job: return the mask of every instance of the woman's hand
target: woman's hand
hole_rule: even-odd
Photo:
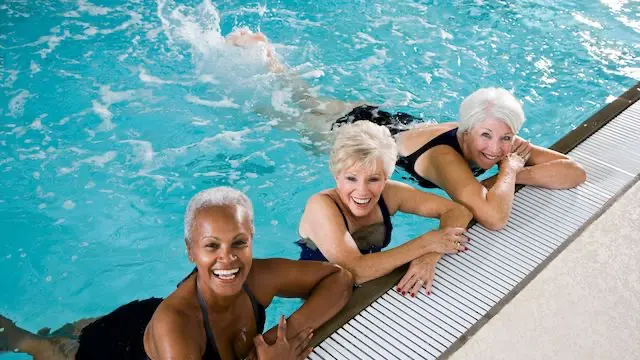
[[[527,141],[523,140],[517,137],[512,145],[511,152],[500,162],[500,167],[507,166],[514,170],[518,172],[525,167],[526,163],[530,157],[533,148],[531,144]]]
[[[422,287],[425,287],[425,293],[429,296],[434,277],[436,264],[443,254],[437,253],[429,253],[415,259],[411,263],[408,271],[398,284],[396,290],[403,295],[409,293],[412,297],[416,296]]]
[[[268,345],[261,335],[255,336],[254,341],[255,347],[258,360],[301,360],[306,358],[311,352],[313,348],[306,348],[313,334],[310,328],[302,331],[296,335],[293,339],[289,340],[286,337],[286,319],[282,316],[278,326],[276,342],[272,345]]]
[[[450,227],[441,230],[437,230],[438,235],[435,240],[430,240],[431,252],[443,254],[457,253],[468,249],[466,245],[469,239],[464,235],[466,228]]]

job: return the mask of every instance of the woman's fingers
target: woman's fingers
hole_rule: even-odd
[[[313,336],[312,329],[308,328],[299,332],[290,343],[294,347],[295,355],[299,355],[305,352],[310,341]]]
[[[286,320],[284,315],[281,315],[281,318],[278,325],[277,334],[277,340],[275,341],[281,341],[285,342],[287,341],[287,337]]]
[[[409,292],[415,283],[416,279],[416,274],[412,271],[408,271],[403,278],[399,284],[398,283],[397,291],[404,295],[408,292]]]
[[[313,348],[309,348],[307,349],[297,357],[297,360],[303,360],[307,358],[311,353],[313,350]]]

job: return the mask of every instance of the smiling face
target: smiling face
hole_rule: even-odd
[[[336,190],[343,204],[346,205],[353,215],[357,217],[367,216],[376,205],[387,181],[384,169],[384,164],[382,159],[377,159],[374,168],[357,164],[343,170],[336,177]]]
[[[500,161],[509,154],[515,135],[512,130],[505,122],[495,119],[487,119],[479,123],[468,131],[464,139],[465,155],[474,163],[484,169],[488,169]]]
[[[191,230],[191,242],[188,248],[189,257],[197,266],[199,279],[206,281],[209,288],[215,293],[222,296],[228,296],[236,294],[241,291],[252,264],[252,227],[244,209],[237,206],[216,206],[199,209],[196,213]]]

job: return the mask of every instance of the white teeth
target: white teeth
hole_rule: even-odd
[[[239,268],[235,268],[237,269],[221,270],[215,270],[213,271],[214,275],[215,275],[223,279],[232,279],[236,276],[235,275],[239,270]]]
[[[352,197],[353,201],[357,203],[357,204],[364,205],[369,203],[371,199],[372,198],[361,199]]]
[[[498,158],[498,156],[492,156],[485,153],[483,153],[484,156],[491,160],[494,160]]]

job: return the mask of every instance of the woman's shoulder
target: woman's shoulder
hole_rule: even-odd
[[[400,133],[397,137],[398,148],[401,155],[406,156],[416,151],[421,147],[440,135],[457,127],[457,123],[453,122],[446,122],[448,123],[430,124],[425,124]]]

